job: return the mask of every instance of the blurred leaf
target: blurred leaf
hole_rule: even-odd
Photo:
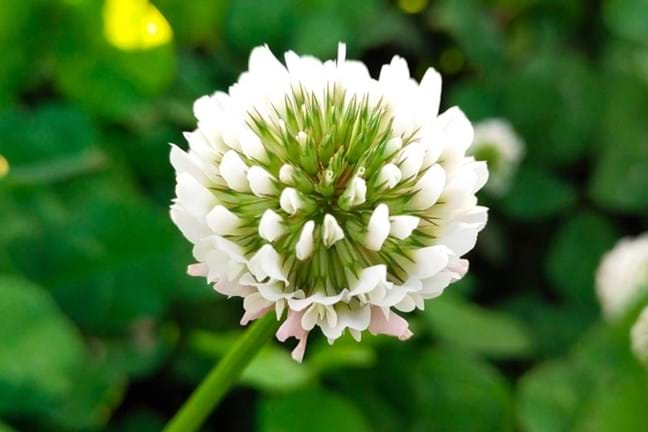
[[[164,14],[169,20],[176,33],[178,41],[184,44],[194,45],[199,44],[209,46],[213,46],[221,42],[222,33],[224,22],[226,12],[231,2],[230,0],[216,0],[214,1],[204,0],[184,2],[180,2],[173,0],[162,0],[156,2]]]
[[[572,185],[565,182],[545,171],[528,166],[522,166],[519,171],[510,191],[502,200],[502,209],[512,218],[524,221],[538,221],[554,216],[570,207],[576,201],[576,193]]]
[[[532,343],[527,330],[522,323],[513,317],[502,312],[485,309],[469,303],[444,296],[428,303],[424,312],[424,317],[428,324],[431,332],[443,340],[472,351],[495,357],[511,357],[528,355],[532,348]]]
[[[0,422],[0,432],[14,432],[16,431],[9,426],[4,423]]]
[[[25,414],[42,412],[67,395],[73,387],[73,380],[78,369],[83,364],[83,346],[79,336],[74,328],[60,312],[48,294],[39,287],[25,280],[9,277],[0,277],[0,313],[3,323],[0,329],[0,413],[16,413]]]
[[[567,362],[554,362],[540,365],[525,374],[520,382],[519,399],[518,405],[519,419],[522,429],[527,432],[568,432],[573,430],[576,414],[584,396],[583,387],[579,382],[572,366]]]
[[[494,70],[498,70],[503,61],[501,36],[499,32],[494,19],[488,15],[486,9],[481,7],[479,1],[469,0],[460,0],[458,1],[442,1],[430,8],[428,16],[432,26],[436,29],[446,31],[454,38],[470,60],[477,66]]]
[[[84,362],[82,366],[76,370],[73,385],[65,400],[59,405],[49,407],[48,422],[52,423],[57,426],[57,430],[95,430],[105,425],[108,421],[113,411],[122,399],[126,388],[126,377],[114,369],[107,359],[97,358],[90,358]]]
[[[611,75],[608,80],[606,112],[602,126],[601,139],[603,144],[590,184],[591,195],[601,205],[614,210],[636,213],[648,211],[648,122],[645,121],[648,110],[648,88],[632,76],[625,74]]]
[[[625,38],[641,43],[648,43],[648,28],[645,23],[648,22],[648,6],[645,2],[630,0],[611,0],[603,3],[604,7],[603,12],[603,17],[608,28],[617,36]]]
[[[294,0],[277,0],[270,2],[260,2],[253,0],[237,0],[232,2],[226,15],[225,32],[228,44],[237,49],[246,56],[254,47],[263,44],[268,44],[277,54],[287,47],[288,41],[295,22]]]
[[[29,63],[34,57],[37,39],[30,30],[39,16],[35,10],[36,2],[24,1],[17,2],[10,0],[0,0],[0,51],[3,57],[0,63],[0,107],[12,97],[20,88],[29,72]]]
[[[300,391],[283,396],[263,400],[259,408],[258,417],[258,431],[263,432],[299,432],[307,430],[313,432],[358,432],[369,431],[369,427],[361,414],[353,404],[344,398],[333,393],[313,389]]]
[[[418,358],[418,366],[414,374],[417,384],[417,393],[419,400],[419,417],[413,430],[418,431],[438,430],[448,432],[512,431],[512,401],[506,381],[495,368],[472,357],[451,351],[436,350],[426,352]]]
[[[127,417],[115,427],[108,430],[116,432],[160,432],[164,427],[164,419],[157,413],[145,410],[138,410],[131,414]]]
[[[160,94],[172,81],[175,71],[175,60],[172,44],[166,44],[144,50],[128,51],[112,47],[103,37],[103,32],[98,30],[103,28],[102,1],[84,1],[65,5],[64,25],[67,30],[56,41],[56,83],[60,90],[69,98],[92,112],[112,118],[122,118],[135,116],[140,109],[150,102],[150,98]]]
[[[596,304],[594,293],[594,276],[602,255],[612,247],[618,238],[616,231],[607,219],[592,212],[584,212],[568,217],[552,240],[547,257],[546,266],[548,277],[565,298],[574,303],[594,309]]]

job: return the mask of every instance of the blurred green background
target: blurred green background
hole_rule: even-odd
[[[443,108],[458,104],[474,122],[493,116],[508,119],[527,144],[527,154],[506,196],[481,198],[492,209],[490,222],[470,256],[472,269],[468,277],[411,318],[415,337],[407,343],[367,335],[361,344],[343,338],[330,348],[320,336],[312,337],[303,366],[290,360],[287,346],[270,344],[245,372],[241,383],[210,418],[204,431],[442,431],[631,431],[647,431],[648,372],[630,354],[628,331],[632,318],[605,325],[594,292],[594,273],[603,253],[622,236],[642,233],[648,223],[648,3],[640,0],[579,1],[501,0],[221,0],[0,0],[0,431],[158,431],[239,333],[240,301],[223,299],[202,281],[184,275],[191,249],[166,214],[175,183],[168,160],[169,142],[183,143],[181,132],[195,128],[191,104],[198,96],[227,88],[245,68],[250,48],[266,42],[278,55],[287,50],[334,58],[338,41],[347,41],[349,57],[363,59],[373,74],[396,53],[405,57],[417,79],[432,65],[444,74]]]

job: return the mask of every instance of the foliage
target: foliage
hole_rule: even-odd
[[[368,336],[359,344],[345,337],[331,347],[322,338],[312,337],[304,365],[294,364],[284,346],[269,344],[245,372],[240,383],[206,425],[205,430],[494,431],[645,431],[645,402],[648,398],[648,374],[631,355],[628,334],[635,312],[616,323],[603,323],[594,293],[594,274],[601,256],[620,236],[640,234],[648,219],[648,6],[639,0],[583,1],[435,0],[283,0],[256,2],[249,0],[136,1],[127,9],[116,0],[0,0],[0,261],[0,431],[158,431],[237,335],[240,306],[217,295],[203,282],[184,275],[191,258],[189,247],[169,221],[167,210],[173,187],[168,142],[182,143],[181,131],[193,129],[192,103],[198,96],[227,88],[244,68],[251,47],[267,42],[276,54],[288,49],[325,57],[335,56],[337,40],[346,40],[350,57],[365,60],[373,74],[397,52],[407,58],[417,79],[432,65],[444,74],[444,108],[459,104],[474,122],[496,116],[509,120],[527,144],[526,157],[507,195],[479,197],[490,207],[490,223],[471,255],[471,275],[416,315],[413,339],[406,343]],[[107,23],[120,29],[116,34],[104,31]]]

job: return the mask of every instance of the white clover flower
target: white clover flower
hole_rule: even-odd
[[[648,307],[644,308],[636,322],[631,329],[631,336],[632,350],[638,360],[648,368]]]
[[[284,66],[265,46],[253,49],[248,69],[228,91],[202,97],[193,105],[199,128],[185,135],[189,143],[188,153],[172,145],[171,160],[177,175],[177,196],[171,208],[172,219],[194,247],[195,263],[188,268],[191,275],[206,277],[220,293],[244,298],[243,324],[271,311],[283,322],[276,335],[281,341],[293,336],[300,341],[292,356],[301,362],[309,332],[318,326],[331,343],[347,331],[359,341],[364,330],[405,339],[411,336],[407,321],[395,313],[424,308],[424,300],[439,296],[448,284],[463,277],[469,264],[461,257],[474,247],[477,234],[486,224],[487,208],[478,206],[475,193],[487,182],[487,165],[465,155],[474,138],[471,124],[457,107],[438,115],[442,78],[430,68],[419,83],[411,79],[406,61],[398,56],[382,68],[378,80],[372,78],[362,62],[345,60],[345,45],[340,45],[337,61],[324,61],[287,51]]]
[[[508,121],[496,118],[482,121],[476,124],[474,130],[474,143],[467,153],[478,160],[487,162],[490,176],[484,189],[494,195],[501,195],[507,192],[520,162],[525,152],[525,145]]]
[[[611,320],[622,316],[640,297],[648,292],[648,232],[636,238],[625,238],[620,240],[613,249],[604,255],[597,271],[596,278],[596,287],[597,295],[605,317]]]

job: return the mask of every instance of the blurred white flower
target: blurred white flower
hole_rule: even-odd
[[[625,238],[620,240],[613,249],[604,255],[597,271],[596,278],[596,292],[604,314],[607,319],[615,319],[623,315],[640,297],[648,292],[648,232],[636,238]]]
[[[648,367],[648,307],[644,308],[636,322],[631,329],[631,335],[632,351],[640,362]]]
[[[521,160],[526,152],[524,143],[514,130],[508,121],[501,119],[487,119],[476,124],[474,129],[475,133],[474,143],[468,153],[478,160],[487,162],[490,177],[484,189],[495,195],[501,195],[507,192]]]
[[[292,336],[300,341],[292,357],[302,359],[309,332],[318,326],[331,343],[348,330],[358,341],[365,330],[406,339],[411,335],[407,321],[395,313],[424,308],[423,300],[439,296],[449,284],[465,275],[469,263],[461,257],[474,247],[477,234],[487,222],[487,208],[478,206],[475,194],[489,178],[486,164],[466,155],[474,137],[471,124],[457,107],[438,115],[442,77],[430,68],[419,84],[411,78],[407,63],[399,56],[383,67],[377,80],[372,78],[362,62],[345,60],[345,45],[340,45],[337,61],[324,61],[287,51],[284,65],[264,46],[252,51],[248,69],[229,90],[198,99],[193,107],[199,128],[185,135],[190,145],[187,152],[173,145],[170,158],[177,175],[176,196],[170,216],[193,246],[196,263],[189,266],[190,275],[205,277],[224,295],[244,298],[243,324],[271,311],[283,322],[276,335],[281,341]]]

